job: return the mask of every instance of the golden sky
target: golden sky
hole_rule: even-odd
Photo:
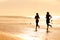
[[[3,15],[6,16],[31,16],[35,15],[36,11],[37,12],[41,15],[45,15],[48,10],[52,15],[58,16],[59,14],[60,16],[60,0],[0,0],[0,15],[3,16]]]

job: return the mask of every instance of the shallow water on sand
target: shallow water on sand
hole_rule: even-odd
[[[23,39],[23,40],[60,40],[60,35],[59,34],[60,34],[60,25],[59,25],[60,23],[56,20],[56,22],[54,20],[52,25],[52,28],[49,27],[49,32],[48,33],[46,32],[46,24],[43,24],[42,22],[40,22],[40,28],[39,27],[37,32],[35,31],[35,24],[34,23],[35,22],[34,19],[31,19],[31,18],[22,18],[21,16],[20,18],[15,18],[16,17],[12,18],[12,17],[0,17],[0,34],[3,34],[3,35],[13,35],[12,37],[15,38],[18,37],[18,39],[21,38],[20,40]],[[4,39],[4,38],[1,38],[1,40],[9,40],[9,39]],[[16,37],[13,37],[13,36],[16,36]],[[42,24],[41,24],[42,23]],[[43,24],[43,25],[42,24]],[[2,32],[3,32],[3,33]],[[11,37],[11,36],[10,36]],[[11,40],[12,40],[12,39]]]

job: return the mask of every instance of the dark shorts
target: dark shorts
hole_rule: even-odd
[[[50,21],[51,20],[46,20],[46,24],[49,25]]]
[[[36,20],[36,23],[40,22],[38,21],[40,20]]]

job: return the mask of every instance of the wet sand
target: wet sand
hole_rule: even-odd
[[[41,28],[40,27],[36,33],[35,28],[35,26],[28,24],[11,24],[13,23],[9,24],[11,23],[6,24],[6,23],[0,26],[0,32],[1,30],[0,35],[0,39],[3,40],[23,40],[21,39],[28,40],[60,40],[60,29],[59,28],[55,29],[57,28],[49,28],[49,32],[47,34],[46,29],[47,28],[42,28],[44,26],[41,26]],[[8,25],[10,26],[7,26]]]
[[[17,37],[14,35],[8,33],[0,32],[0,40],[23,40],[21,38]]]

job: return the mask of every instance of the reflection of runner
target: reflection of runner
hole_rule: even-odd
[[[36,21],[36,32],[37,30],[37,26],[39,29],[38,21],[39,23],[39,16],[37,12],[35,17]]]
[[[50,12],[47,12],[46,17],[46,18],[47,30],[48,32],[48,28],[49,26],[51,27],[53,26],[48,23],[50,23],[50,19],[53,17],[48,13]]]

